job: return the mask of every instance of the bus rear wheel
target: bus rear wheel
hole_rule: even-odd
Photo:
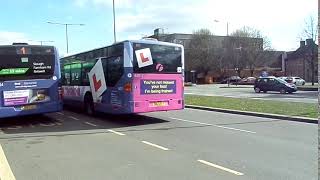
[[[95,113],[93,99],[91,95],[87,94],[84,99],[84,109],[86,113],[86,114],[90,115],[94,115]]]

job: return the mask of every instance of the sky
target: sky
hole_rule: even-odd
[[[270,39],[273,48],[277,50],[286,51],[295,50],[298,46],[302,36],[306,21],[312,16],[317,20],[318,16],[318,4],[317,0],[223,0],[115,0],[116,22],[116,27],[117,41],[129,39],[140,39],[144,36],[153,34],[153,30],[157,28],[163,28],[165,33],[191,33],[201,28],[206,28],[216,35],[226,35],[227,31],[227,22],[229,25],[229,34],[238,29],[244,26],[248,26],[260,30],[262,34]],[[69,54],[80,52],[112,44],[114,40],[113,35],[113,21],[112,0],[2,0],[1,5],[0,17],[1,21],[0,26],[0,44],[10,44],[13,42],[27,42],[31,44],[40,44],[40,41],[52,41],[42,43],[56,46],[59,50],[60,54],[66,54],[66,45],[65,26],[48,24],[47,21],[63,23],[81,23],[85,26],[69,26],[68,30],[69,42]]]

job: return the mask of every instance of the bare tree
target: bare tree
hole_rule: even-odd
[[[206,75],[209,71],[213,70],[216,66],[214,66],[214,61],[215,47],[213,39],[213,34],[207,29],[201,29],[194,32],[191,39],[189,48],[187,54],[188,59],[186,61],[186,65],[188,70],[194,69],[198,71],[198,72],[202,72]]]
[[[305,21],[305,26],[303,30],[302,37],[306,39],[312,39],[312,43],[311,46],[306,53],[305,57],[306,61],[310,67],[312,73],[311,74],[311,79],[312,85],[314,85],[315,79],[316,68],[317,60],[317,47],[315,41],[317,40],[318,34],[318,24],[316,20],[313,16],[311,16],[306,20]]]
[[[224,54],[224,62],[227,62],[227,64],[224,64],[227,69],[233,69],[237,72],[238,76],[241,76],[241,71],[245,68],[245,64],[243,60],[242,46],[241,41],[238,41],[242,38],[234,37],[230,36],[229,38],[224,41],[224,49],[225,47]]]
[[[302,33],[302,37],[306,38],[307,39],[313,39],[315,41],[317,39],[318,33],[318,25],[316,19],[312,16],[309,17],[309,18],[305,20],[305,25]]]
[[[235,64],[236,64],[238,72],[238,74],[247,66],[250,70],[251,76],[253,76],[255,69],[258,65],[263,64],[268,58],[267,59],[267,54],[264,52],[267,50],[271,50],[271,44],[268,38],[262,35],[262,34],[259,30],[252,28],[248,27],[244,27],[242,28],[237,30],[231,34],[232,38],[231,40],[233,45],[231,51],[234,53],[238,54],[237,60]]]

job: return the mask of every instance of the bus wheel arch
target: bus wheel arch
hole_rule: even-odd
[[[87,92],[84,97],[84,107],[83,107],[85,111],[86,114],[90,115],[94,115],[95,113],[93,98],[91,92]]]

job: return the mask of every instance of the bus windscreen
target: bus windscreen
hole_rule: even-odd
[[[182,51],[181,47],[150,44],[138,43],[133,43],[134,56],[133,61],[133,62],[134,73],[169,73],[173,74],[176,73],[181,74],[182,62]],[[139,67],[139,62],[138,64],[137,56],[135,53],[136,52],[143,49],[149,51],[150,51],[152,58],[152,64],[151,64],[147,66]]]
[[[0,81],[15,80],[41,79],[48,79],[53,76],[54,70],[55,58],[54,49],[50,47],[44,48],[46,47],[29,48],[31,47],[11,47],[1,48],[0,46]]]

